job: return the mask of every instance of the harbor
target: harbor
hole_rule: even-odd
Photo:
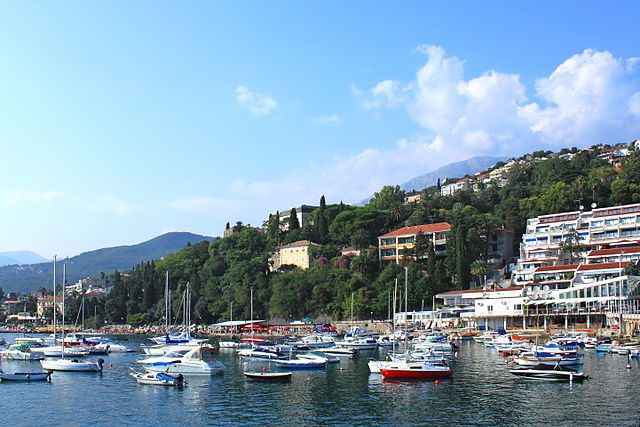
[[[130,376],[130,370],[144,354],[138,353],[111,353],[106,356],[102,373],[53,372],[50,382],[4,382],[0,384],[6,396],[0,404],[4,414],[10,414],[12,425],[31,425],[34,419],[47,418],[50,425],[204,425],[425,425],[539,425],[544,424],[569,425],[579,420],[586,425],[636,425],[640,417],[640,395],[631,392],[640,378],[640,362],[625,355],[596,352],[594,348],[578,350],[584,359],[581,368],[590,378],[582,382],[550,382],[524,379],[509,373],[515,366],[494,349],[472,340],[458,341],[455,360],[449,362],[453,375],[435,380],[398,380],[371,373],[367,362],[371,359],[384,359],[392,351],[391,347],[363,351],[355,358],[340,358],[339,363],[330,363],[321,369],[294,370],[289,381],[281,382],[252,381],[242,374],[248,371],[278,371],[272,364],[238,357],[234,348],[220,348],[213,357],[225,367],[223,375],[185,375],[185,386],[163,387],[139,384]],[[19,361],[2,359],[2,370],[39,369],[38,361]],[[127,346],[136,347],[149,342],[145,336],[127,336]],[[24,402],[44,402],[25,411]],[[8,343],[14,342],[18,335],[4,334]],[[215,339],[208,342],[217,348],[220,343]]]

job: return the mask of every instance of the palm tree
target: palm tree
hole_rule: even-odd
[[[470,266],[470,273],[478,278],[478,283],[481,284],[482,282],[482,276],[486,273],[487,269],[487,265],[486,261],[478,259],[478,260],[473,261]]]

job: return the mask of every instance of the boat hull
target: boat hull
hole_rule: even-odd
[[[279,382],[290,381],[292,376],[292,372],[245,372],[244,374],[246,378],[256,381],[273,382]]]
[[[416,379],[441,378],[451,376],[452,373],[450,369],[416,369],[406,368],[384,367],[380,367],[380,373],[386,378]]]

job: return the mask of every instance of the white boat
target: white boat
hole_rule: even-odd
[[[552,367],[543,365],[538,365],[530,368],[522,368],[514,369],[509,371],[511,374],[529,379],[553,381],[567,381],[571,382],[576,381],[580,382],[581,381],[590,378],[581,371],[566,368],[562,366],[556,366]]]
[[[18,372],[8,373],[0,370],[0,380],[5,381],[24,381],[28,382],[33,381],[43,381],[50,380],[51,372]]]
[[[282,360],[287,359],[287,356],[283,353],[273,349],[262,347],[256,347],[254,348],[237,350],[237,355],[243,358],[261,360]]]
[[[297,349],[307,350],[333,346],[335,342],[335,338],[334,336],[318,334],[306,336],[301,339],[297,341],[291,342],[288,344]]]
[[[307,359],[311,360],[324,361],[328,363],[339,363],[340,361],[339,357],[336,356],[326,355],[321,356],[317,354],[312,353],[309,353],[305,354],[300,354],[296,356],[300,359]]]
[[[275,360],[274,362],[276,366],[281,367],[285,367],[293,369],[311,369],[326,368],[327,364],[327,358],[317,358],[300,358],[285,360]]]
[[[40,361],[42,368],[49,371],[83,372],[102,372],[104,360],[99,358],[97,362],[89,361],[81,361],[77,359],[67,359],[64,358],[60,359],[48,359]]]
[[[45,358],[45,354],[40,351],[34,350],[34,347],[26,344],[12,344],[8,349],[0,351],[0,355],[4,358],[10,360],[41,360]]]
[[[121,344],[120,344],[113,342],[107,342],[109,352],[112,353],[120,353],[137,352],[138,350],[139,349],[135,348]]]
[[[129,375],[136,379],[139,384],[153,385],[170,386],[182,386],[184,383],[184,378],[182,374],[173,375],[163,372],[143,372],[145,373],[138,372],[132,369]]]
[[[554,366],[564,366],[580,364],[582,363],[582,357],[545,356],[541,356],[537,353],[531,352],[525,352],[515,356],[511,359],[520,366],[535,366],[539,365]]]
[[[76,358],[77,357],[83,357],[89,354],[89,352],[80,348],[71,348],[65,347],[61,346],[38,347],[37,349],[42,352],[47,357],[62,357],[64,356]]]
[[[185,355],[191,350],[176,350],[167,353],[161,356],[154,356],[148,357],[144,359],[137,360],[136,363],[141,364],[146,364],[150,365],[154,364],[165,365],[168,363],[177,362]]]
[[[356,349],[344,347],[332,347],[328,348],[320,348],[315,351],[322,353],[326,355],[341,357],[346,357],[353,358],[358,354],[358,350]]]
[[[378,348],[378,344],[376,339],[370,338],[362,338],[360,339],[340,341],[335,343],[336,346],[359,350],[374,350]]]
[[[244,344],[236,341],[219,341],[218,344],[219,348],[233,348],[233,349],[242,347],[243,345]]]
[[[222,374],[226,367],[219,361],[212,358],[212,348],[208,346],[203,346],[192,349],[177,361],[172,361],[165,364],[154,364],[146,367],[148,371],[162,372],[172,374],[195,375],[213,375]]]

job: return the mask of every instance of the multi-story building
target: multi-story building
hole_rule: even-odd
[[[475,179],[471,178],[462,178],[450,184],[441,186],[440,194],[443,196],[447,196],[452,195],[459,191],[471,190],[475,184]]]
[[[474,310],[459,314],[473,325],[497,328],[547,327],[551,325],[582,326],[616,324],[618,318],[613,315],[633,307],[640,308],[640,277],[627,274],[625,267],[640,260],[640,204],[594,209],[588,212],[579,211],[540,216],[527,220],[527,232],[523,237],[520,260],[513,276],[513,285],[510,289],[479,290],[463,293],[459,291],[439,294],[447,305],[473,304]],[[508,295],[499,292],[509,291]],[[572,244],[566,244],[568,238]]]
[[[393,231],[384,235],[378,237],[379,246],[379,258],[381,262],[393,262],[404,265],[407,261],[401,252],[412,249],[415,245],[415,240],[418,233],[422,233],[425,237],[429,239],[433,245],[436,255],[444,255],[446,252],[446,243],[447,235],[451,229],[451,224],[444,222],[433,224],[405,227]]]
[[[270,267],[270,271],[276,271],[284,265],[293,265],[303,269],[309,269],[311,258],[309,252],[309,248],[315,246],[320,246],[319,244],[306,240],[302,240],[280,247],[278,252],[273,254],[269,259]]]
[[[302,226],[308,222],[309,215],[315,210],[318,209],[318,206],[304,205],[298,206],[300,207],[295,207],[296,213],[300,226]],[[291,213],[293,209],[280,211],[279,215],[283,230],[287,230],[289,226],[289,220]]]
[[[596,250],[620,249],[620,253],[631,247],[640,246],[640,204],[628,205],[594,209],[590,211],[581,210],[541,216],[527,220],[527,226],[520,249],[520,260],[513,278],[515,284],[523,284],[532,280],[535,269],[539,267],[586,262],[589,254]]]
[[[38,317],[43,317],[46,309],[53,307],[54,303],[54,297],[42,297],[37,299],[36,312]],[[63,297],[61,296],[55,298],[55,305],[57,310],[61,312],[63,305]]]

